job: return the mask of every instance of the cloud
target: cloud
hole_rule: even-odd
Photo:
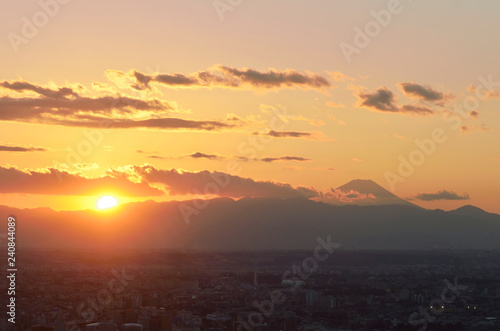
[[[55,89],[50,89],[24,81],[4,82],[0,84],[4,89],[13,90],[22,94],[15,97],[8,95],[0,98],[0,106],[2,118],[6,118],[6,113],[11,112],[16,112],[10,116],[14,118],[22,118],[30,115],[37,116],[47,113],[57,115],[57,114],[66,116],[78,113],[106,114],[107,115],[114,114],[131,115],[135,112],[141,111],[152,112],[158,116],[161,112],[170,113],[177,111],[176,107],[165,101],[157,99],[133,98],[133,97],[117,95],[110,96],[90,97],[79,94],[69,87],[62,87]],[[36,92],[38,96],[21,93],[26,91]]]
[[[41,98],[13,98],[5,96],[0,98],[0,120],[29,120],[40,117],[48,118],[72,116],[78,119],[84,119],[88,114],[95,115],[117,116],[122,115],[130,118],[136,113],[143,115],[140,111],[144,111],[148,113],[159,115],[163,113],[169,113],[174,108],[167,103],[157,100],[144,100],[127,97],[115,97],[109,96],[93,98],[87,97],[80,97],[71,99],[59,98],[61,99]]]
[[[293,156],[282,156],[280,157],[269,157],[263,158],[260,160],[266,162],[285,161],[297,161],[301,162],[306,161],[311,161],[311,159],[301,157]]]
[[[98,169],[99,167],[100,166],[96,163],[76,163],[74,164],[73,164],[77,169],[86,171],[91,170]]]
[[[18,92],[31,91],[48,98],[54,98],[56,99],[65,98],[68,96],[73,96],[75,97],[79,95],[71,88],[67,87],[58,88],[54,90],[54,89],[47,88],[40,86],[35,85],[25,81],[17,81],[11,82],[5,81],[0,83],[0,87],[14,91]]]
[[[472,84],[471,84],[466,88],[467,92],[472,93],[470,94],[475,93],[477,97],[488,100],[490,99],[499,98],[500,96],[500,91],[496,89],[490,89],[484,92],[481,92],[482,88],[478,90],[477,87]]]
[[[289,170],[298,171],[305,170],[306,168],[299,166],[287,166],[282,168],[285,170]]]
[[[97,128],[109,127],[115,129],[124,129],[139,128],[165,130],[193,130],[216,131],[227,128],[232,128],[236,126],[219,121],[207,121],[187,120],[176,118],[152,118],[154,119],[136,120],[117,120],[109,119],[79,122],[77,121],[62,120],[55,122],[60,125],[80,127]]]
[[[354,190],[347,191],[343,191],[339,189],[330,189],[327,193],[321,194],[320,198],[314,199],[316,200],[331,203],[351,203],[356,202],[360,200],[373,199],[377,199],[374,195],[370,193],[368,194],[360,193]]]
[[[319,167],[315,168],[315,170],[319,170],[332,171],[337,171],[338,169],[330,167]]]
[[[414,198],[424,201],[446,200],[470,200],[469,194],[465,193],[463,194],[465,195],[460,195],[454,192],[443,190],[440,191],[436,193],[425,193],[419,194]]]
[[[426,86],[415,83],[409,82],[403,83],[398,83],[404,93],[409,97],[431,102],[435,102],[444,100],[446,98],[444,94],[431,88],[430,86]]]
[[[116,82],[120,83],[125,79],[131,81],[130,87],[139,90],[150,89],[153,82],[164,86],[176,88],[183,87],[197,88],[202,87],[209,87],[248,89],[271,89],[290,88],[311,89],[324,90],[322,89],[333,87],[327,78],[319,74],[306,72],[300,73],[293,69],[279,70],[271,68],[266,71],[260,71],[249,68],[238,69],[233,67],[221,65],[217,65],[206,70],[188,74],[175,73],[148,75],[132,70],[127,73],[121,71],[109,70],[106,73],[108,78]]]
[[[328,72],[328,74],[334,81],[355,81],[355,78],[351,77],[346,75],[341,72],[335,71]]]
[[[462,134],[466,134],[476,132],[481,132],[488,131],[491,129],[483,125],[479,126],[463,125],[460,127],[460,131]]]
[[[278,138],[300,138],[314,140],[329,140],[322,133],[318,132],[313,132],[291,131],[279,131],[271,130],[266,133],[262,133],[256,132],[253,134],[257,135],[261,134]]]
[[[417,105],[404,105],[400,107],[397,106],[395,98],[393,92],[385,87],[381,87],[374,92],[358,91],[358,97],[360,101],[359,105],[366,108],[373,110],[384,112],[401,113],[405,113],[419,115],[428,115],[433,114],[436,112],[429,108],[423,106]]]
[[[39,93],[38,97],[24,95],[20,97],[4,96],[0,98],[0,121],[10,121],[68,126],[72,127],[103,128],[109,127],[122,129],[135,128],[140,128],[166,130],[196,130],[213,131],[235,127],[237,124],[228,124],[223,121],[211,120],[189,120],[170,117],[171,113],[179,111],[172,104],[158,99],[136,98],[125,96],[110,96],[90,97],[82,96],[66,87],[53,90],[25,82],[2,82],[2,87],[22,92],[27,90]]]
[[[195,152],[197,153],[194,153],[186,156],[197,159],[203,158],[210,159],[214,160],[223,159],[224,157],[218,155],[212,154],[207,154],[199,152]]]
[[[361,106],[364,106],[368,108],[375,109],[381,111],[392,112],[396,112],[399,110],[395,104],[394,95],[390,90],[385,87],[383,87],[372,93],[366,93],[360,92],[358,95],[361,100]]]
[[[475,111],[472,111],[468,112],[468,115],[473,118],[476,119],[479,117],[479,112]]]
[[[161,190],[151,187],[146,183],[136,183],[129,180],[126,176],[115,174],[113,176],[109,175],[96,178],[88,178],[81,175],[64,171],[54,168],[48,168],[40,170],[35,170],[27,169],[23,170],[13,167],[8,168],[4,167],[0,167],[0,193],[18,193],[31,194],[54,195],[96,195],[105,190],[115,192],[120,195],[125,196],[158,196],[164,194]]]
[[[170,195],[214,194],[214,195],[239,198],[240,197],[304,197],[308,198],[317,196],[318,194],[315,189],[302,187],[292,187],[292,185],[268,181],[256,181],[252,179],[231,175],[221,172],[202,171],[198,172],[180,171],[175,169],[165,170],[157,169],[149,164],[144,166],[132,166],[128,168],[129,173],[135,175],[143,181],[152,184],[159,184],[163,185]]]
[[[409,105],[403,105],[399,110],[400,112],[417,114],[418,115],[430,115],[435,113],[432,109],[425,107],[421,106]]]
[[[32,147],[14,146],[0,145],[0,151],[11,152],[40,152],[47,151],[47,149],[46,148],[38,147]]]

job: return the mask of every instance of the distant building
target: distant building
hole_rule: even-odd
[[[152,331],[170,331],[172,328],[172,317],[169,315],[158,315],[156,316],[152,316],[149,320],[149,330]]]
[[[92,323],[87,325],[84,330],[87,331],[117,331],[117,325],[111,322],[104,322],[102,323]]]
[[[122,328],[123,331],[143,331],[143,326],[141,324],[133,323],[127,323],[123,325]]]

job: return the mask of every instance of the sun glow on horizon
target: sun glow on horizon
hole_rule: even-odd
[[[112,196],[104,196],[100,198],[99,198],[96,204],[97,209],[102,210],[108,209],[114,207],[118,205],[118,202],[116,198]]]

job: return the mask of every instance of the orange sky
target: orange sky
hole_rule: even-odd
[[[389,7],[389,1],[307,2],[243,1],[235,7],[215,8],[211,0],[202,3],[174,2],[72,1],[62,5],[54,0],[48,8],[36,2],[10,2],[1,5],[0,102],[0,204],[24,208],[49,207],[60,210],[93,208],[99,196],[113,194],[119,201],[188,199],[203,192],[214,172],[229,173],[232,183],[219,194],[236,198],[243,196],[301,196],[316,197],[355,178],[372,179],[395,194],[425,208],[454,209],[468,203],[500,214],[499,138],[500,74],[498,64],[500,49],[495,41],[500,22],[495,18],[500,6],[498,2],[432,1],[401,1],[399,6]]]

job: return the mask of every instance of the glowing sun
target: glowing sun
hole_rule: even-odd
[[[99,198],[96,205],[97,209],[101,210],[110,208],[115,207],[118,203],[117,199],[115,197],[111,196],[104,196],[100,198]]]

